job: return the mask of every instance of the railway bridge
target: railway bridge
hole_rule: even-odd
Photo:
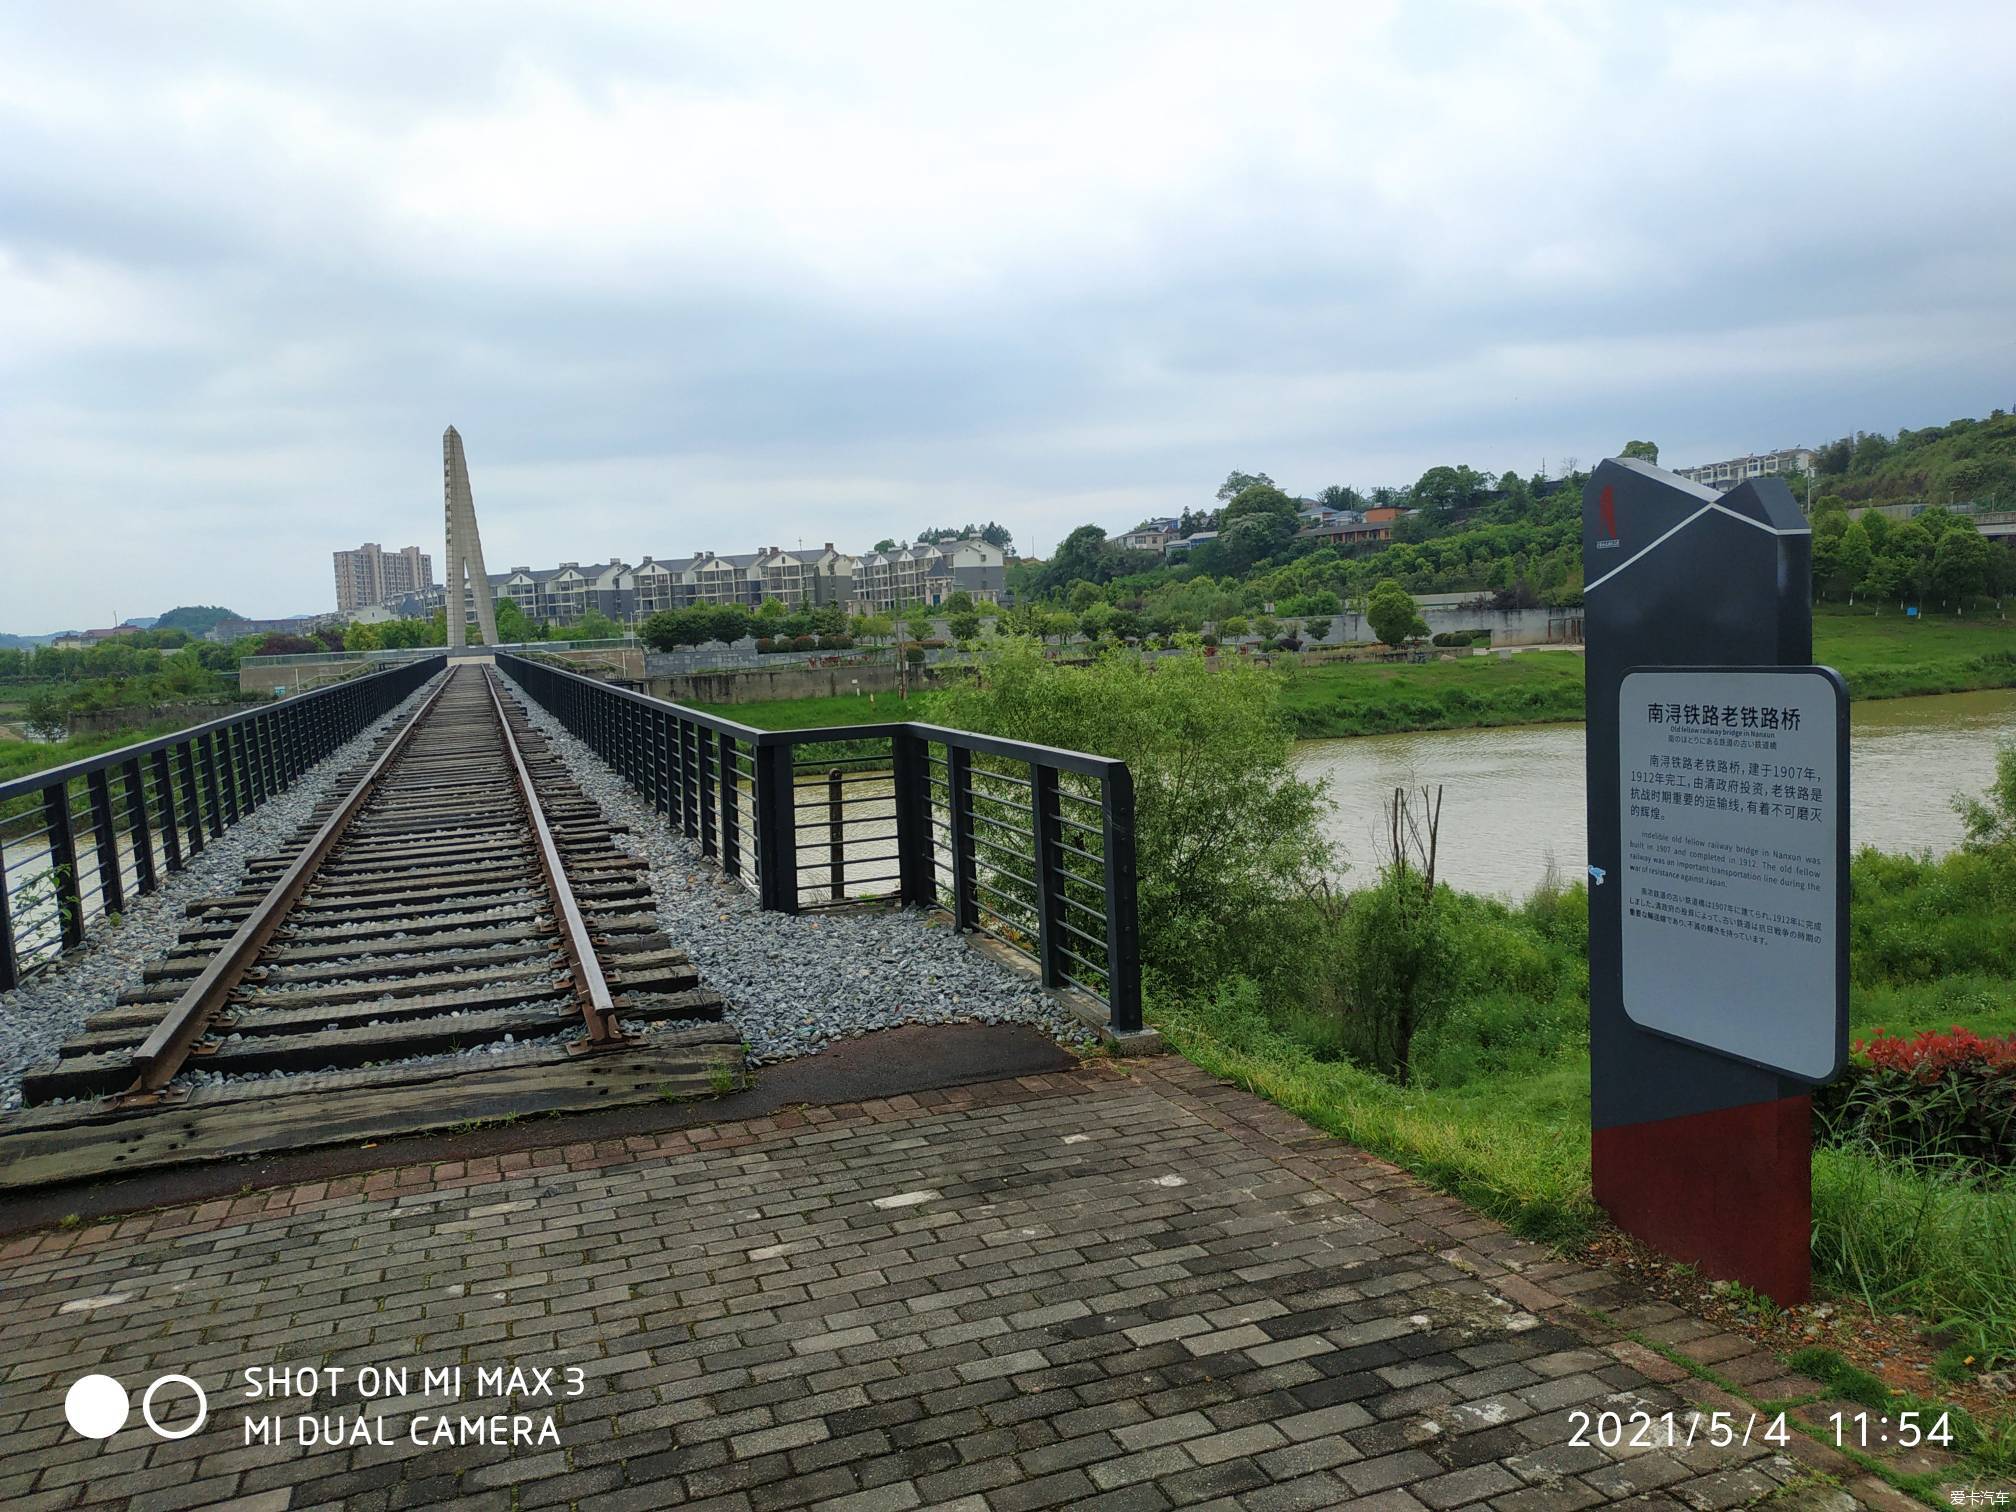
[[[770,732],[640,694],[495,638],[459,436],[443,441],[453,631],[466,587],[485,646],[463,642],[0,787],[0,1502],[19,1508],[514,1508],[1028,1512],[1041,1508],[1547,1508],[1891,1505],[1889,1486],[1784,1422],[1785,1402],[1837,1406],[1738,1326],[1699,1316],[1585,1255],[1554,1253],[1176,1055],[1076,1055],[1095,1033],[1117,1051],[1155,1048],[1142,1023],[1131,776],[1122,762],[914,722]]]

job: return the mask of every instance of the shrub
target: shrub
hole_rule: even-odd
[[[924,648],[920,645],[912,645],[905,648],[904,655],[906,663],[912,666],[922,666],[926,660]]]
[[[1978,1176],[1997,1176],[2016,1164],[2016,1035],[1989,1039],[1957,1026],[1944,1034],[1925,1032],[1909,1039],[1885,1035],[1880,1027],[1869,1041],[1856,1041],[1849,1071],[1815,1096],[1822,1137],[1826,1143],[1867,1148],[1883,1156],[1917,1163],[1956,1162]]]
[[[779,649],[776,642],[771,637],[757,637],[755,643],[755,649],[760,654],[769,654]]]
[[[821,650],[848,650],[854,648],[855,642],[852,636],[841,634],[825,634],[817,637],[817,647]]]
[[[788,645],[790,650],[794,652],[808,652],[818,649],[818,640],[812,635],[798,635],[790,638]]]

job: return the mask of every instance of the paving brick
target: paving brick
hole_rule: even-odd
[[[9,1384],[0,1412],[0,1502],[159,1511],[240,1497],[245,1512],[506,1506],[778,1512],[811,1506],[1009,1512],[1064,1506],[1126,1512],[1190,1505],[1264,1512],[1345,1506],[1436,1512],[1475,1505],[1539,1512],[1640,1498],[1710,1512],[1772,1494],[1793,1461],[1695,1449],[1614,1456],[1566,1444],[1568,1414],[1630,1399],[1679,1407],[1701,1388],[1644,1347],[1530,1311],[1571,1296],[1767,1385],[1783,1370],[1744,1343],[1602,1272],[1559,1262],[1398,1173],[1170,1056],[1156,1061],[778,1114],[764,1119],[393,1169],[0,1242],[0,1288],[9,1297]],[[554,1405],[564,1446],[269,1455],[235,1441],[236,1403],[216,1389],[241,1359],[397,1362],[401,1352],[472,1365],[580,1363],[592,1390]],[[185,1450],[135,1437],[90,1446],[62,1429],[61,1393],[81,1360],[134,1377],[179,1369],[211,1384],[213,1427]],[[132,1308],[61,1310],[64,1303],[130,1290]],[[929,1199],[878,1208],[874,1198],[927,1192]],[[421,1404],[378,1403],[393,1418]]]

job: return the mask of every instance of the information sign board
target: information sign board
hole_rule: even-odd
[[[1622,1001],[1627,1017],[1643,1028],[1813,1083],[1837,1075],[1846,1056],[1848,778],[1846,691],[1837,673],[1820,667],[1648,668],[1624,674],[1618,718]]]

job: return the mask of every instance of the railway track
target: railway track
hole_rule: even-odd
[[[724,1004],[657,926],[643,863],[616,846],[619,833],[579,791],[492,670],[467,664],[452,668],[276,854],[252,859],[236,892],[194,901],[178,943],[144,971],[144,979],[22,1080],[24,1108],[0,1120],[0,1189],[539,1112],[575,1111],[707,1091],[742,1064],[739,1037],[721,1024]]]

